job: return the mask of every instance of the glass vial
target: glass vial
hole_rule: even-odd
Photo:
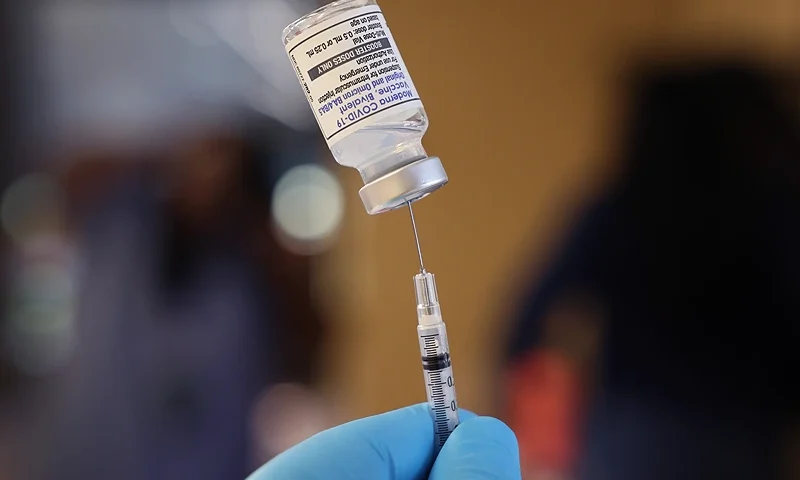
[[[380,213],[419,199],[447,183],[447,176],[438,158],[428,156],[422,145],[422,139],[428,127],[428,120],[423,105],[381,11],[375,0],[339,0],[322,7],[291,24],[283,31],[283,41],[290,60],[332,154],[338,163],[358,170],[365,185],[359,192],[369,214]]]

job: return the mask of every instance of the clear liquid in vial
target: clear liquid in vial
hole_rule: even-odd
[[[385,113],[386,117],[375,123],[366,126],[354,132],[331,146],[331,150],[337,163],[358,169],[364,182],[368,182],[388,172],[419,159],[428,157],[421,143],[428,126],[428,120],[423,107],[412,107],[408,109],[396,109]]]

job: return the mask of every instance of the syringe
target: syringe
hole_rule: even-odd
[[[417,304],[418,325],[417,329],[426,388],[427,397],[434,423],[434,445],[438,453],[459,422],[457,401],[446,329],[441,313],[434,275],[425,270],[413,211],[409,202],[408,204],[420,263],[420,273],[414,276]]]

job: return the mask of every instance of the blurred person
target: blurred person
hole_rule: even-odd
[[[786,447],[796,427],[800,404],[800,321],[800,138],[795,79],[748,60],[734,58],[676,62],[647,62],[634,70],[633,99],[620,153],[622,173],[581,217],[543,277],[533,285],[512,330],[508,363],[509,375],[508,420],[519,436],[523,462],[529,472],[558,472],[585,480],[670,479],[785,479]]]
[[[270,223],[271,192],[276,182],[274,165],[288,137],[299,135],[273,122],[258,122],[253,128],[212,131],[190,138],[148,160],[117,152],[89,154],[68,170],[63,180],[81,260],[77,315],[77,344],[72,359],[58,372],[17,393],[21,421],[16,422],[25,435],[18,437],[24,459],[19,477],[37,480],[85,478],[146,479],[218,479],[243,478],[265,459],[256,451],[263,439],[254,438],[253,414],[264,391],[286,382],[312,386],[324,331],[321,313],[310,297],[310,259],[285,252],[275,240]]]

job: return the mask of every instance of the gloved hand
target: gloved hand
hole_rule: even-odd
[[[248,480],[349,480],[353,479],[380,480],[520,480],[521,476],[517,441],[513,432],[501,421],[488,417],[479,417],[462,409],[459,413],[461,421],[438,455],[434,458],[433,422],[426,403],[358,420],[324,431],[293,447],[270,461],[251,476]]]

